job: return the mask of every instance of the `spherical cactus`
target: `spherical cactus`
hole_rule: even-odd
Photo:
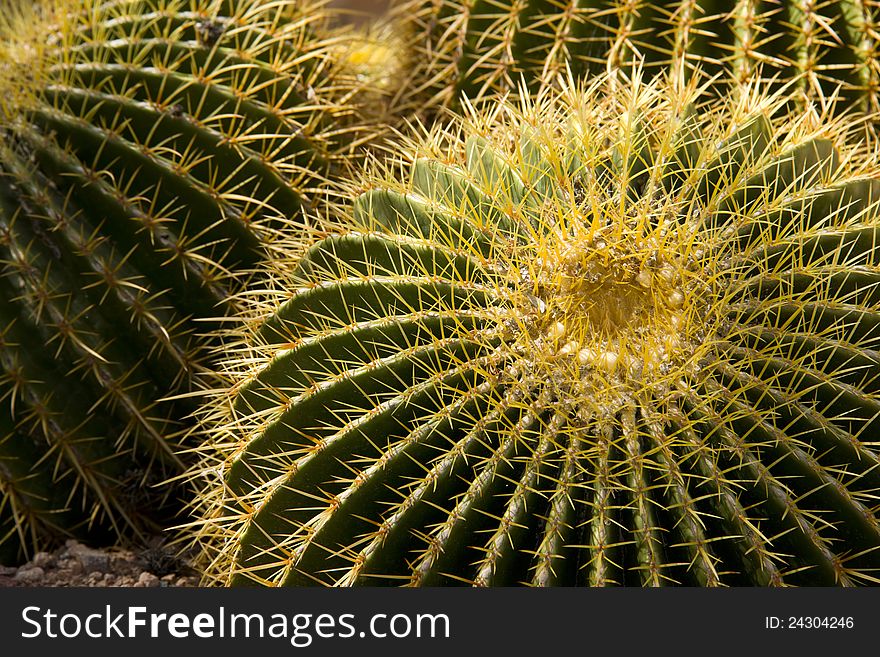
[[[880,75],[878,47],[878,9],[875,2],[817,2],[813,0],[697,2],[655,2],[644,0],[550,2],[546,0],[503,2],[484,0],[401,0],[395,4],[403,22],[411,26],[428,70],[421,76],[434,81],[433,90],[447,101],[457,102],[462,91],[471,97],[490,91],[515,91],[522,75],[533,88],[569,66],[578,77],[638,63],[655,70],[665,69],[687,78],[696,69],[744,84],[761,76],[796,82],[798,100],[826,99],[839,91],[843,99],[875,113],[880,107]]]
[[[338,46],[317,35],[324,16],[321,2],[236,0],[49,0],[14,12],[2,33],[0,72],[0,392],[0,561],[15,559],[55,537],[109,528],[124,534],[150,527],[174,489],[152,486],[181,471],[179,435],[195,403],[185,397],[206,365],[202,335],[211,329],[210,320],[229,314],[228,299],[269,251],[281,228],[303,222],[316,188],[355,140],[348,135],[332,51]]]
[[[293,268],[276,272],[281,291],[262,305],[264,321],[245,323],[241,349],[228,365],[236,384],[203,410],[216,438],[204,461],[203,538],[212,576],[225,583],[277,585],[576,585],[850,585],[876,582],[880,558],[878,427],[880,404],[878,261],[880,177],[840,124],[818,115],[784,113],[785,99],[752,91],[727,105],[705,105],[703,91],[662,82],[642,83],[637,75],[631,87],[595,82],[587,91],[570,85],[518,107],[500,105],[404,149],[403,171],[376,176],[354,203],[350,218],[302,247]]]

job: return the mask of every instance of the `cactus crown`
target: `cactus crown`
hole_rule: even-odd
[[[705,89],[664,82],[643,83],[639,74],[623,86],[612,76],[583,89],[569,83],[532,101],[472,111],[457,127],[433,130],[423,142],[402,144],[403,159],[360,190],[349,219],[301,248],[291,267],[277,270],[278,293],[257,302],[229,371],[236,384],[204,409],[217,437],[202,472],[212,477],[203,504],[203,537],[216,579],[271,584],[731,584],[864,583],[873,581],[880,559],[877,511],[877,381],[878,180],[862,145],[845,146],[847,127],[822,115],[784,112],[786,97],[751,89],[725,106],[704,107]]]

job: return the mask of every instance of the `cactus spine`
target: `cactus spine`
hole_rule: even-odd
[[[173,490],[152,485],[182,471],[179,435],[194,404],[186,399],[195,378],[207,372],[201,336],[211,328],[210,320],[230,313],[229,297],[271,249],[280,229],[305,220],[317,186],[352,140],[334,120],[349,111],[338,101],[331,44],[316,35],[325,16],[321,2],[234,0],[64,0],[45,2],[9,21],[1,38],[0,99],[0,374],[0,561],[13,560],[57,537],[105,528],[124,534],[149,528]]]
[[[722,2],[615,0],[608,2],[593,0],[491,2],[487,0],[402,0],[398,6],[402,20],[412,25],[429,70],[422,77],[433,81],[433,90],[446,102],[456,102],[462,92],[472,98],[490,91],[516,91],[522,75],[533,90],[570,66],[576,76],[584,77],[611,69],[627,69],[635,62],[649,69],[664,68],[687,79],[696,68],[743,85],[762,77],[796,81],[796,100],[827,100],[841,87],[841,98],[870,112],[879,110],[880,74],[878,67],[878,4],[872,0],[817,2],[813,0],[729,0]]]
[[[277,270],[278,293],[255,304],[253,321],[245,323],[240,350],[227,364],[235,385],[203,410],[217,437],[204,462],[203,536],[212,576],[223,583],[277,585],[615,585],[846,585],[875,583],[880,560],[878,421],[880,177],[863,150],[846,142],[846,128],[824,116],[787,113],[787,97],[750,90],[723,106],[704,105],[705,89],[636,77],[625,87],[601,78],[585,90],[571,84],[518,104],[471,111],[460,123],[402,147],[404,165],[372,177],[346,221],[301,246],[293,268]]]

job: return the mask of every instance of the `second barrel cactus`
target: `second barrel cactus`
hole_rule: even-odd
[[[180,435],[194,404],[186,398],[198,377],[208,372],[203,335],[215,319],[230,313],[229,296],[270,251],[280,229],[291,230],[307,221],[318,184],[332,173],[336,157],[351,144],[332,56],[338,45],[322,40],[323,3],[293,0],[265,3],[254,0],[47,0],[27,10],[22,2],[2,35],[0,71],[0,437],[0,562],[16,560],[25,551],[44,548],[53,540],[88,530],[95,539],[103,528],[123,534],[152,529],[169,498],[178,509],[172,488],[155,485],[182,471]]]

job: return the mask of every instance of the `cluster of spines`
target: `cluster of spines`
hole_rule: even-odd
[[[199,376],[210,377],[203,338],[216,319],[232,312],[230,297],[271,250],[280,233],[302,229],[316,201],[315,190],[356,140],[334,69],[333,43],[318,35],[325,16],[321,3],[187,0],[116,0],[100,3],[72,0],[44,3],[35,15],[9,24],[3,46],[18,58],[0,72],[4,95],[0,155],[0,261],[2,265],[2,429],[0,443],[0,558],[12,560],[65,534],[111,528],[119,535],[150,528],[179,503],[173,487],[155,485],[182,471],[180,436],[195,405],[187,397]]]
[[[532,92],[570,68],[576,77],[588,77],[611,70],[626,70],[634,64],[688,78],[697,70],[735,84],[748,84],[762,78],[794,83],[798,90],[794,100],[826,102],[839,96],[842,105],[877,112],[880,71],[878,64],[878,5],[871,0],[824,1],[806,0],[765,1],[759,0],[731,0],[723,2],[617,0],[610,2],[567,0],[525,0],[514,2],[496,2],[485,0],[403,0],[399,5],[403,20],[413,23],[418,47],[423,48],[424,77],[440,101],[457,104],[462,93],[471,98],[497,92],[516,92],[523,78]]]
[[[278,274],[278,289],[241,331],[240,353],[230,363],[233,385],[205,409],[205,423],[215,427],[217,452],[208,451],[203,538],[211,554],[210,575],[226,583],[297,584],[730,584],[855,584],[876,582],[880,556],[876,495],[880,480],[880,460],[871,437],[877,424],[877,207],[880,184],[861,151],[838,155],[842,131],[810,116],[770,118],[784,103],[750,96],[702,121],[673,101],[683,93],[672,86],[636,86],[628,92],[599,88],[528,104],[523,114],[503,107],[473,118],[462,134],[440,131],[432,144],[416,147],[402,180],[381,179],[355,202],[354,217],[329,237],[304,243],[292,270]],[[574,216],[606,222],[605,235],[626,234],[632,223],[656,236],[698,223],[677,252],[693,253],[710,287],[683,287],[682,352],[651,371],[623,367],[625,346],[644,340],[642,327],[622,326],[613,358],[602,357],[541,318],[554,301],[524,273],[549,256],[540,239]],[[567,132],[560,122],[573,118],[587,124]]]

